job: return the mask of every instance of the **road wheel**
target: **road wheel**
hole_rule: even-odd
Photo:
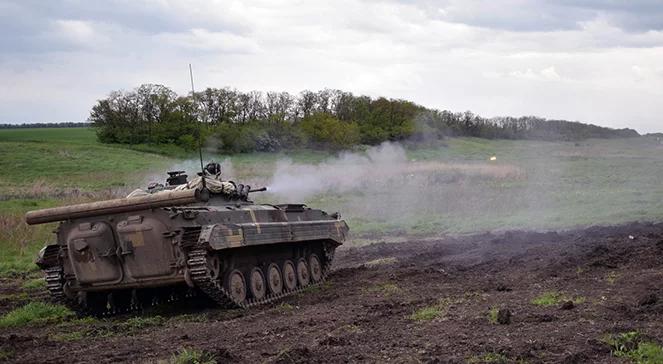
[[[283,288],[283,281],[282,277],[281,272],[276,264],[273,263],[268,266],[268,283],[271,294],[278,294],[282,292]]]
[[[265,278],[260,268],[256,267],[251,271],[250,282],[250,288],[251,294],[254,299],[259,300],[263,299],[266,295],[267,289]]]
[[[308,285],[310,281],[310,275],[309,271],[308,266],[305,259],[304,260],[303,258],[298,261],[297,266],[297,277],[301,287]]]
[[[321,281],[323,276],[322,267],[319,259],[317,255],[315,254],[311,254],[309,258],[309,263],[311,280],[316,283]]]
[[[285,287],[288,291],[295,290],[297,283],[297,276],[294,265],[291,260],[286,260],[283,265],[283,282]]]
[[[238,270],[233,270],[229,275],[227,281],[227,289],[232,299],[237,303],[243,303],[245,300],[247,295],[246,284],[243,274]]]
[[[215,254],[214,255],[208,256],[206,262],[207,260],[207,265],[209,273],[212,279],[216,281],[216,280],[220,279],[221,275],[221,261],[219,256]]]

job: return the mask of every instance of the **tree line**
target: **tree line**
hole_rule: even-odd
[[[14,129],[37,128],[62,128],[85,127],[90,127],[92,124],[89,122],[57,122],[53,123],[34,123],[12,124],[0,124],[0,129]]]
[[[294,148],[343,149],[359,144],[373,145],[388,141],[441,139],[454,136],[469,136],[485,138],[564,140],[576,140],[588,138],[611,138],[637,136],[637,132],[630,129],[614,129],[563,120],[548,120],[532,116],[516,118],[504,117],[487,119],[469,112],[459,113],[429,109],[406,100],[359,96],[339,90],[304,91],[296,95],[285,92],[243,92],[228,88],[209,88],[195,94],[183,96],[162,85],[146,84],[130,91],[114,91],[106,98],[98,101],[92,109],[89,120],[96,129],[99,140],[105,143],[144,144],[175,144],[187,149],[197,148],[198,132],[205,139],[213,138],[218,141],[219,151],[229,153],[259,151],[275,151]]]

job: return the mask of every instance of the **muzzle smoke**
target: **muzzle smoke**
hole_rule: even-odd
[[[269,184],[269,191],[278,198],[293,202],[309,198],[317,194],[332,191],[337,194],[370,187],[384,182],[384,180],[394,176],[407,161],[405,150],[399,145],[390,143],[384,143],[379,146],[371,148],[363,155],[355,153],[343,153],[337,158],[316,165],[302,164],[296,164],[289,160],[282,160],[277,163],[275,172]]]

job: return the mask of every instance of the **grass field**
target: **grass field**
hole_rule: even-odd
[[[108,198],[132,189],[141,182],[145,175],[174,163],[172,159],[158,155],[104,145],[97,142],[93,130],[85,128],[11,129],[0,130],[0,206],[0,229],[3,233],[0,238],[0,275],[35,269],[33,262],[36,251],[51,237],[54,224],[33,227],[29,227],[23,223],[24,212],[32,209],[55,206],[69,202]]]
[[[403,149],[405,160],[359,166],[370,171],[350,173],[353,168],[345,159],[321,152],[297,152],[286,155],[257,153],[229,157],[207,154],[207,159],[226,160],[231,178],[257,186],[270,184],[280,162],[287,158],[292,166],[307,167],[322,166],[323,170],[335,169],[341,177],[348,173],[343,189],[336,189],[334,184],[302,197],[308,205],[341,212],[354,233],[354,243],[405,235],[434,235],[520,228],[554,229],[596,224],[610,224],[636,220],[657,221],[663,219],[663,147],[656,139],[643,137],[617,140],[589,140],[578,143],[490,140],[466,138],[452,139],[436,144]],[[83,128],[64,129],[24,129],[0,130],[0,219],[0,276],[35,270],[32,261],[38,248],[48,240],[55,225],[28,227],[22,221],[25,212],[32,209],[120,196],[156,177],[163,178],[165,170],[173,166],[196,166],[196,161],[184,161],[162,147],[135,146],[130,149],[97,143],[93,130]],[[257,202],[298,202],[273,193],[254,196]],[[170,157],[143,151],[167,152]],[[357,151],[354,158],[365,154]]]

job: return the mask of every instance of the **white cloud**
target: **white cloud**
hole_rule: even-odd
[[[72,51],[76,51],[97,49],[97,51],[108,43],[110,39],[104,32],[108,31],[108,26],[104,24],[100,24],[89,21],[63,19],[59,19],[52,22],[51,26],[41,35],[41,39],[55,47],[60,47],[65,50]]]
[[[527,68],[526,70],[514,70],[507,73],[493,72],[488,72],[484,74],[488,77],[493,78],[512,77],[518,79],[528,80],[533,81],[559,81],[562,79],[556,70],[554,66],[550,66],[537,71],[536,71],[531,68]]]
[[[75,20],[55,20],[55,25],[56,31],[59,32],[62,37],[68,40],[79,43],[87,43],[91,41],[95,38],[95,33],[90,23],[85,21]]]
[[[259,51],[259,46],[254,40],[231,33],[221,32],[211,32],[205,29],[195,28],[185,33],[165,33],[154,36],[155,41],[185,49],[197,50],[210,52],[237,53],[255,53]]]
[[[542,69],[540,73],[541,75],[544,79],[557,81],[561,79],[560,75],[557,72],[554,66],[553,66]]]

